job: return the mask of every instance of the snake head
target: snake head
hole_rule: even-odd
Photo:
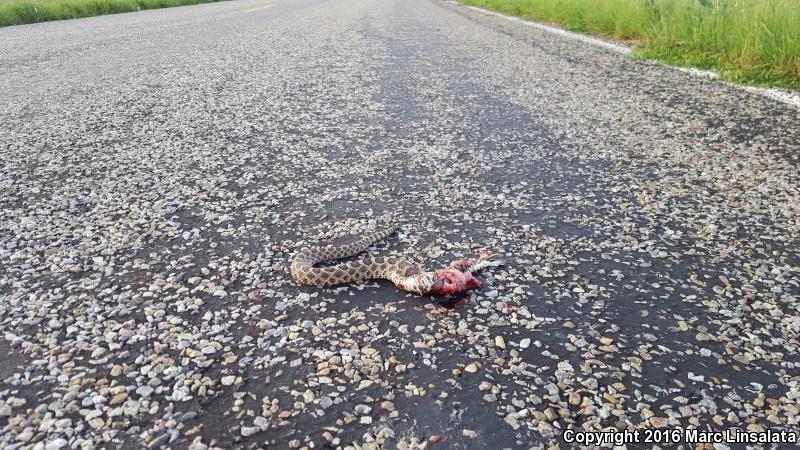
[[[469,290],[473,288],[481,288],[481,282],[472,276],[470,273],[451,268],[452,269],[440,270],[433,273],[433,285],[429,293],[436,295],[448,295]]]

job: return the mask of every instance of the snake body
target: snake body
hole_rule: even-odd
[[[375,243],[384,239],[393,233],[399,227],[395,224],[383,230],[376,231],[357,238],[349,244],[312,247],[305,248],[296,254],[291,264],[291,274],[296,283],[319,286],[330,286],[349,283],[356,283],[369,279],[389,279],[400,289],[419,294],[448,294],[480,286],[480,282],[471,276],[471,273],[500,262],[483,257],[476,259],[454,261],[449,268],[431,272],[422,271],[419,266],[405,259],[394,257],[367,256],[356,260],[316,268],[319,263],[341,259],[359,254]]]

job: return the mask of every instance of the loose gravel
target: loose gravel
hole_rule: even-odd
[[[327,2],[303,0],[275,4],[246,0],[0,30],[0,132],[0,446],[7,449],[120,447],[129,448],[544,448],[559,444],[564,429],[726,428],[796,430],[800,420],[798,209],[800,112],[763,97],[440,1]],[[403,255],[431,268],[490,246],[502,252],[510,264],[481,276],[485,288],[454,301],[408,295],[383,281],[324,289],[295,285],[287,273],[290,256],[301,247],[366,232],[397,212],[405,221],[400,233],[374,248],[374,253]]]

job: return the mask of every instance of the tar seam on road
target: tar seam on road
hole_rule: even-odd
[[[565,30],[560,28],[518,18],[472,6],[462,5],[456,1],[451,1],[450,3],[477,11],[482,13],[499,17],[520,23],[530,27],[607,49],[614,52],[626,55],[631,52],[630,47],[587,36],[582,34]],[[745,86],[727,82],[722,82],[737,88],[783,103],[800,110],[800,95],[780,89]],[[719,78],[718,72],[695,68],[680,67],[664,65],[685,73],[698,77],[715,80]]]

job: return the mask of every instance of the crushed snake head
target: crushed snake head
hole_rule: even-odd
[[[468,290],[481,287],[481,282],[474,277],[470,272],[461,272],[460,270],[451,268],[451,269],[436,271],[433,276],[434,283],[429,292],[434,295],[451,295],[456,293],[468,291]]]
[[[358,237],[352,243],[343,245],[305,248],[296,254],[291,265],[291,273],[294,280],[302,284],[325,286],[358,282],[369,279],[389,279],[400,289],[417,294],[450,295],[481,287],[481,282],[471,274],[485,268],[502,264],[502,262],[485,253],[474,259],[460,259],[452,262],[448,268],[434,271],[423,271],[416,264],[404,259],[393,257],[377,257],[369,256],[353,261],[322,267],[314,267],[320,262],[340,259],[359,254],[376,242],[385,238],[396,230],[398,226],[394,225],[385,230]]]

